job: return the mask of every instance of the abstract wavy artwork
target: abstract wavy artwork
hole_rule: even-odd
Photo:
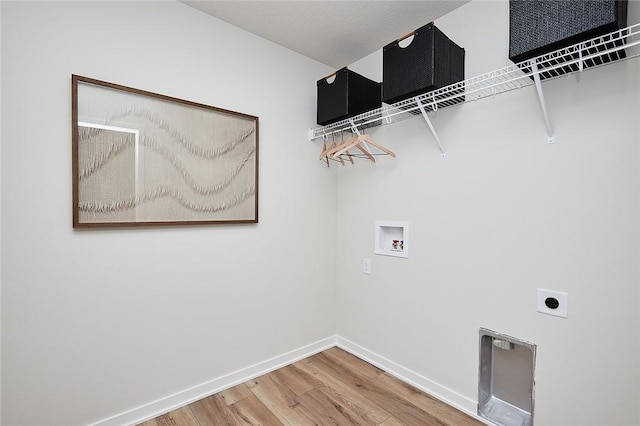
[[[256,223],[258,219],[258,117],[182,100],[84,77],[72,75],[73,185],[73,227],[200,224],[217,223]]]

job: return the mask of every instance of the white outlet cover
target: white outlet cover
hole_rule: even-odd
[[[366,274],[370,275],[371,273],[371,260],[367,258],[363,258],[363,273]]]
[[[568,318],[568,293],[552,290],[537,288],[537,312],[545,314],[564,318]],[[546,301],[549,298],[555,298],[558,302],[558,307],[554,309],[547,306]]]

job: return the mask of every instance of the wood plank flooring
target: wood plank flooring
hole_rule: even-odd
[[[139,426],[208,426],[219,425],[230,426],[243,425],[286,426],[327,425],[419,426],[476,426],[482,423],[382,371],[374,366],[336,347],[239,385],[143,423]]]

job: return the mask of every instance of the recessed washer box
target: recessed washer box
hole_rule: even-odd
[[[375,254],[385,255],[390,256],[408,258],[409,250],[409,226],[408,222],[400,221],[396,221],[378,220],[375,225]]]

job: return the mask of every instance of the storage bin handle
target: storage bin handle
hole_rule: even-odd
[[[414,35],[416,35],[416,33],[424,27],[423,27],[416,30],[412,31],[401,37],[396,40],[398,43]],[[426,25],[433,25],[433,21]]]
[[[328,75],[322,79],[328,84],[332,84],[337,76],[337,71],[329,75]]]
[[[411,36],[415,35],[415,31],[411,31],[413,32],[407,33],[407,34],[403,36],[398,39],[397,38],[397,42],[400,42],[410,37]]]

